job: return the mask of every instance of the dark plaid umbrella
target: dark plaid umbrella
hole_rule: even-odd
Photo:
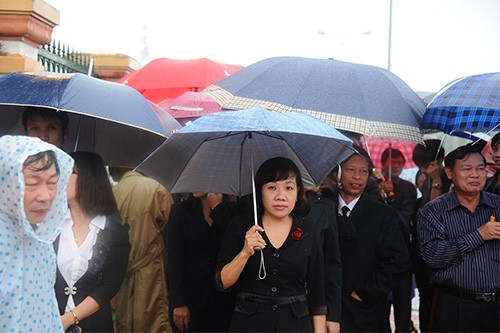
[[[422,138],[419,128],[422,116],[425,111],[425,105],[416,93],[402,80],[394,74],[379,67],[327,59],[316,59],[296,57],[274,57],[257,62],[206,88],[204,92],[213,96],[224,109],[240,110],[264,105],[269,109],[279,112],[297,111],[309,114],[320,119],[338,129],[366,135],[405,139],[420,142]]]
[[[287,115],[269,111],[258,107],[247,110],[218,112],[205,115],[188,124],[176,132],[154,152],[138,166],[137,170],[157,180],[173,193],[202,192],[211,192],[231,194],[241,196],[252,192],[253,168],[257,169],[267,159],[279,156],[290,158],[298,167],[306,184],[318,187],[326,174],[354,152],[351,141],[334,128],[312,116],[296,112]]]
[[[432,132],[441,131],[449,134],[466,131],[471,132],[488,132],[498,127],[500,123],[500,73],[488,73],[461,78],[454,81],[443,87],[429,103],[422,119],[421,128],[423,132]]]

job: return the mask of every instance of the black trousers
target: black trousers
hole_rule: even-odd
[[[497,299],[495,302],[483,302],[466,299],[447,294],[441,291],[438,296],[435,306],[435,310],[433,322],[432,332],[499,332],[500,328],[499,323],[500,303]]]
[[[207,307],[202,309],[196,309],[190,308],[190,321],[189,328],[186,332],[227,332],[230,324],[233,307],[219,308],[213,308]],[[169,309],[170,324],[173,332],[180,332],[175,325],[173,321],[173,309]]]
[[[387,306],[387,298],[380,300],[376,303],[359,302],[350,296],[344,294],[342,300],[341,331],[342,332],[384,332],[385,321],[382,325],[380,318],[381,311]]]
[[[405,275],[397,287],[392,292],[392,300],[389,300],[386,305],[382,307],[381,318],[381,326],[384,332],[391,332],[390,321],[390,314],[391,304],[394,306],[394,311],[395,333],[409,333],[411,328],[411,310],[412,302],[411,304],[413,283],[412,272],[410,272]]]
[[[416,278],[417,285],[419,296],[419,323],[420,331],[424,333],[429,331],[430,317],[432,306],[433,294],[434,286],[430,283],[426,266],[425,265],[419,254],[414,254],[413,260],[415,278]]]

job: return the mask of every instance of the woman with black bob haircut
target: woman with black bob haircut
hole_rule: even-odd
[[[285,158],[279,157],[277,158],[269,159],[262,164],[255,176],[255,188],[258,189],[262,188],[264,184],[271,182],[282,181],[286,180],[295,175],[298,191],[298,199],[291,213],[293,215],[299,217],[303,217],[307,215],[309,211],[309,205],[304,195],[304,188],[300,171],[292,160]],[[257,210],[260,217],[264,214],[264,207],[262,201],[262,192],[257,190],[256,192]]]
[[[118,291],[126,271],[130,249],[128,234],[128,225],[123,225],[117,209],[116,203],[103,160],[98,154],[90,152],[75,152],[70,154],[75,161],[74,168],[67,187],[67,196],[70,215],[66,217],[64,226],[60,236],[54,244],[57,255],[57,273],[55,289],[64,330],[72,325],[80,326],[84,332],[114,332],[110,302]]]
[[[254,214],[239,215],[231,221],[226,232],[218,258],[215,276],[218,287],[222,290],[236,289],[236,304],[229,331],[239,332],[326,332],[326,304],[324,288],[324,264],[321,244],[312,224],[307,222],[303,217],[308,212],[300,171],[292,161],[283,157],[277,157],[264,161],[255,175],[258,225],[254,225]]]

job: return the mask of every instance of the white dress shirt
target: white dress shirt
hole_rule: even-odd
[[[65,219],[65,224],[60,236],[58,253],[57,254],[57,264],[60,271],[69,288],[69,296],[65,311],[67,312],[76,307],[72,296],[75,291],[73,288],[75,283],[81,278],[88,269],[88,265],[93,253],[93,246],[95,245],[99,231],[104,229],[106,221],[106,216],[99,215],[92,219],[89,226],[90,231],[84,241],[80,246],[77,245],[72,228],[73,224],[73,220],[69,217]]]
[[[341,215],[343,215],[342,209],[345,205],[346,206],[350,209],[349,210],[346,215],[349,216],[354,208],[355,204],[356,205],[360,198],[360,196],[353,200],[348,204],[346,204],[342,197],[339,194],[338,199],[338,213]]]

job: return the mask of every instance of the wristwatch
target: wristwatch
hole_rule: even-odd
[[[443,187],[442,183],[434,183],[433,185],[432,183],[432,188],[435,188],[439,190],[443,188]]]

